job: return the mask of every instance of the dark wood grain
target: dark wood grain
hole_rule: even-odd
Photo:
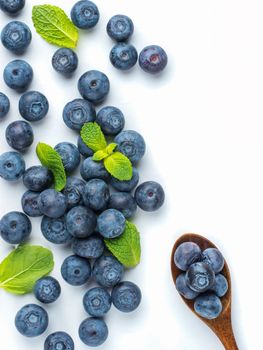
[[[221,313],[218,318],[211,320],[206,319],[201,317],[194,311],[194,301],[185,299],[182,295],[180,295],[186,304],[195,314],[199,318],[210,327],[220,340],[224,346],[226,350],[238,350],[232,327],[231,316],[231,278],[229,269],[227,263],[225,262],[224,268],[221,273],[226,277],[229,285],[229,288],[227,293],[221,300],[223,308]],[[199,245],[202,251],[206,249],[211,247],[216,248],[214,244],[204,237],[197,234],[190,233],[182,235],[175,243],[172,251],[171,258],[171,270],[174,284],[178,275],[183,272],[177,268],[174,262],[174,255],[175,251],[180,244],[184,242],[193,242]]]

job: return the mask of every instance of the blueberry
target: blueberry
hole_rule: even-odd
[[[0,0],[0,9],[4,12],[8,14],[13,15],[17,14],[20,10],[22,10],[25,4],[25,0]]]
[[[83,343],[87,345],[92,347],[96,347],[104,343],[106,340],[108,336],[108,328],[104,320],[99,318],[90,317],[85,320],[80,324],[79,331],[79,336]]]
[[[92,156],[94,152],[85,144],[80,136],[78,136],[77,144],[78,148],[79,151],[81,155],[85,157],[85,158],[88,157]]]
[[[53,180],[53,176],[51,172],[46,168],[42,166],[32,166],[26,170],[23,176],[23,182],[26,188],[27,187],[29,190],[33,191],[40,192],[48,188],[52,184]]]
[[[37,91],[31,91],[24,93],[21,97],[19,101],[19,111],[22,117],[27,120],[32,122],[41,120],[42,119],[47,115],[49,108],[49,104],[47,98],[41,93]]]
[[[124,268],[123,266],[115,257],[111,256],[106,256],[104,255],[97,259],[96,260],[93,267],[92,274],[93,277],[97,283],[103,287],[109,288],[114,286],[120,282],[123,276],[124,272]]]
[[[83,206],[78,206],[73,208],[67,213],[66,218],[66,225],[69,232],[72,236],[79,238],[85,238],[91,235],[94,231],[96,227],[96,223],[97,221],[96,216],[92,210]]]
[[[101,129],[105,135],[109,135],[114,136],[118,134],[124,128],[125,122],[124,116],[120,109],[117,108],[112,106],[107,106],[105,107],[104,107],[99,111],[97,115],[96,122],[100,125]]]
[[[89,261],[86,259],[75,255],[71,255],[65,259],[62,265],[61,270],[62,277],[63,277],[65,281],[74,286],[77,286],[85,284],[90,279],[91,275],[91,267]]]
[[[145,142],[143,138],[138,132],[130,130],[125,130],[120,133],[115,137],[114,142],[118,144],[118,150],[121,152],[131,160],[131,162],[135,163],[137,162],[144,156],[146,148]]]
[[[112,301],[111,302],[111,297],[109,293],[105,288],[100,287],[96,287],[87,291],[83,299],[83,304],[84,308],[89,315],[95,317],[102,317],[110,310]]]
[[[80,169],[80,173],[83,179],[87,181],[94,178],[99,179],[106,180],[106,182],[109,178],[109,174],[105,168],[102,162],[97,162],[92,159],[92,157],[89,157],[85,159],[81,165]]]
[[[61,193],[53,189],[47,189],[40,193],[38,201],[39,207],[41,213],[49,217],[54,218],[58,218],[62,216],[65,212],[67,208],[67,204],[66,197]]]
[[[64,167],[66,172],[70,173],[74,171],[79,166],[80,162],[80,155],[78,149],[74,144],[67,142],[61,142],[54,147],[55,151],[58,152],[61,157],[62,161]]]
[[[81,239],[75,238],[73,241],[72,247],[73,253],[79,256],[86,258],[97,258],[101,256],[103,254],[105,247],[103,239],[98,235],[92,235],[85,239]]]
[[[74,99],[74,100],[66,104],[63,111],[63,119],[66,125],[71,129],[75,130],[80,131],[84,124],[88,122],[92,122],[94,121],[96,117],[96,113],[95,109],[92,104],[88,101],[81,99]]]
[[[8,181],[13,181],[17,180],[24,174],[25,170],[25,162],[22,156],[22,155],[17,152],[6,152],[0,155],[0,177]]]
[[[186,273],[186,282],[189,287],[194,291],[199,292],[204,292],[210,289],[213,285],[215,281],[215,276],[214,272],[210,266],[209,265],[202,262],[198,262],[193,264],[189,267],[189,268]]]
[[[66,186],[63,190],[62,192],[65,196],[67,201],[67,209],[70,209],[74,207],[82,204],[82,196],[80,192],[76,186]]]
[[[134,26],[132,20],[128,17],[124,15],[114,15],[109,21],[107,25],[107,32],[110,37],[114,40],[120,42],[128,40],[133,33],[134,31]]]
[[[55,70],[60,73],[67,75],[72,73],[77,69],[78,65],[78,57],[76,53],[71,49],[67,48],[59,48],[54,54],[52,58],[52,65],[54,69]]]
[[[139,173],[137,169],[133,167],[133,172],[131,180],[121,181],[113,177],[110,178],[110,185],[114,187],[114,189],[115,189],[122,192],[131,192],[137,185],[139,181]]]
[[[10,102],[8,97],[4,94],[0,92],[0,120],[4,118],[7,114],[9,112],[10,106]]]
[[[81,194],[83,193],[86,182],[81,179],[77,177],[72,176],[68,176],[70,177],[67,177],[66,184],[65,188],[70,187],[76,187]]]
[[[32,81],[33,77],[33,72],[32,68],[26,61],[22,60],[14,60],[7,64],[7,66],[5,67],[3,75],[6,85],[11,88],[18,91],[22,91],[26,90]]]
[[[112,296],[112,301],[114,305],[119,311],[126,312],[131,312],[135,310],[139,305],[141,301],[142,296],[139,288],[135,283],[125,281],[118,284],[113,288],[111,296]]]
[[[179,293],[185,298],[191,300],[195,299],[199,294],[199,293],[192,290],[186,283],[186,278],[185,273],[181,273],[176,279],[176,288]]]
[[[120,70],[128,70],[132,68],[136,63],[138,58],[138,54],[136,49],[133,45],[125,43],[118,43],[111,49],[109,57],[111,62],[114,67]]]
[[[218,317],[222,311],[222,305],[220,300],[215,294],[211,293],[205,293],[207,294],[200,295],[197,297],[194,303],[194,308],[196,313],[202,317],[210,320]]]
[[[75,25],[77,27],[81,29],[90,29],[94,27],[98,23],[100,15],[98,8],[93,2],[86,0],[81,0],[83,1],[78,1],[73,7],[71,11],[71,17],[72,21]]]
[[[42,216],[42,214],[39,208],[39,202],[38,204],[39,196],[40,192],[35,192],[28,190],[30,191],[26,191],[23,195],[21,201],[23,211],[28,215],[32,217],[35,217]]]
[[[81,95],[84,99],[88,100],[93,103],[96,104],[102,103],[108,94],[110,88],[110,84],[109,80],[105,74],[99,71],[95,70],[91,70],[83,74],[80,78],[78,84],[78,88]]]
[[[48,326],[48,321],[49,321],[47,312],[40,306],[33,304],[28,304],[21,308],[17,313],[15,319],[15,325],[18,331],[23,335],[27,337],[35,337],[40,335],[45,332]]]
[[[152,181],[148,181],[143,183],[138,186],[135,192],[135,199],[138,205],[142,210],[150,212],[158,210],[163,204],[165,199],[165,194],[163,189],[161,185],[156,182]]]
[[[31,146],[34,140],[34,136],[32,127],[31,126],[28,122],[20,120],[11,123],[7,126],[5,134],[7,142],[9,146],[15,149],[20,151],[24,151],[29,147]]]
[[[27,216],[23,213],[14,211],[8,213],[3,216],[0,222],[0,234],[3,239],[8,243],[13,244],[19,244],[25,241],[30,236],[32,228],[31,222]]]
[[[115,209],[109,209],[107,210],[106,210],[98,216],[97,224],[98,230],[101,235],[106,238],[114,238],[119,236],[124,232],[126,225],[126,221],[124,215],[119,211]]]
[[[22,53],[27,49],[31,42],[32,36],[31,32],[29,28],[25,23],[18,21],[11,21],[2,29],[1,36],[1,40],[4,47],[12,52],[16,54],[20,54]]]
[[[66,227],[65,215],[59,218],[50,218],[46,216],[43,216],[41,223],[41,230],[43,235],[46,239],[52,243],[57,244],[67,244],[72,242],[73,238],[73,237],[68,231]]]
[[[205,263],[209,264],[216,274],[220,272],[223,269],[224,265],[224,259],[221,253],[218,249],[214,248],[208,248],[202,252],[202,261]]]
[[[155,74],[161,72],[166,67],[168,60],[167,54],[166,53],[162,47],[155,45],[151,45],[146,47],[141,51],[141,52],[139,56],[139,64],[140,66],[144,71],[148,73]]]
[[[46,338],[44,345],[44,350],[73,350],[75,349],[73,340],[70,336],[70,335],[64,332],[59,331],[51,334]]]
[[[227,293],[228,289],[228,282],[224,275],[220,274],[217,274],[215,277],[215,281],[214,285],[210,288],[210,291],[216,292],[215,293],[218,297],[222,297]]]
[[[107,208],[108,203],[110,196],[109,188],[107,184],[103,180],[99,179],[93,179],[88,181],[85,187],[83,195],[84,204],[88,207],[96,211],[101,211]]]
[[[129,193],[125,192],[116,192],[111,194],[108,206],[108,208],[110,208],[118,210],[123,214],[126,219],[131,218],[135,213],[137,209],[137,205],[135,200],[133,196]]]
[[[180,269],[184,271],[187,271],[191,264],[192,264],[201,260],[201,250],[199,246],[196,243],[192,242],[185,242],[181,244],[177,247],[177,248],[174,255],[174,261],[176,266]]]
[[[52,303],[56,301],[59,297],[61,293],[61,288],[59,283],[55,278],[48,276],[41,278],[35,283],[34,290],[34,294],[37,299],[38,300],[43,303],[46,304]]]

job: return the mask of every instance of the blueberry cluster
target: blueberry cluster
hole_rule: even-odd
[[[177,267],[184,272],[177,277],[176,282],[176,287],[179,293],[185,298],[189,300],[194,300],[194,306],[195,312],[205,319],[214,319],[218,317],[222,311],[222,304],[220,298],[226,294],[228,290],[228,283],[226,278],[221,272],[224,266],[224,258],[218,249],[214,248],[207,248],[202,252],[199,246],[193,242],[183,242],[176,250],[174,256],[174,262]]]

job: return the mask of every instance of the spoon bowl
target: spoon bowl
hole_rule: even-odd
[[[185,298],[180,294],[181,297],[185,303],[195,314],[199,318],[210,327],[220,340],[224,346],[226,350],[238,350],[232,327],[231,316],[231,278],[229,269],[227,264],[225,260],[224,269],[220,272],[224,275],[228,282],[228,290],[226,294],[221,298],[222,306],[222,311],[220,315],[215,319],[210,320],[202,317],[195,312],[194,307],[194,300],[189,300]],[[180,237],[175,243],[172,251],[171,258],[171,269],[174,285],[176,282],[176,278],[183,272],[174,264],[174,255],[176,250],[179,245],[185,242],[193,242],[199,245],[201,251],[202,251],[208,248],[217,248],[214,244],[204,237],[198,234],[188,233]]]

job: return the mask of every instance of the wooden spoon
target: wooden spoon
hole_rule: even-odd
[[[200,316],[195,312],[194,307],[194,300],[188,300],[184,298],[180,293],[180,295],[189,308],[204,322],[210,327],[220,340],[224,346],[226,350],[238,350],[238,348],[234,335],[232,327],[231,316],[231,281],[230,272],[226,262],[225,263],[224,268],[221,273],[226,277],[229,286],[228,291],[225,296],[221,298],[223,308],[221,313],[218,318],[210,320],[204,318]],[[182,235],[175,243],[172,251],[171,260],[171,270],[174,284],[178,275],[183,272],[179,269],[178,269],[174,262],[174,254],[177,248],[181,243],[186,242],[193,242],[199,245],[202,251],[208,248],[217,248],[214,244],[204,237],[200,235],[191,233]]]

